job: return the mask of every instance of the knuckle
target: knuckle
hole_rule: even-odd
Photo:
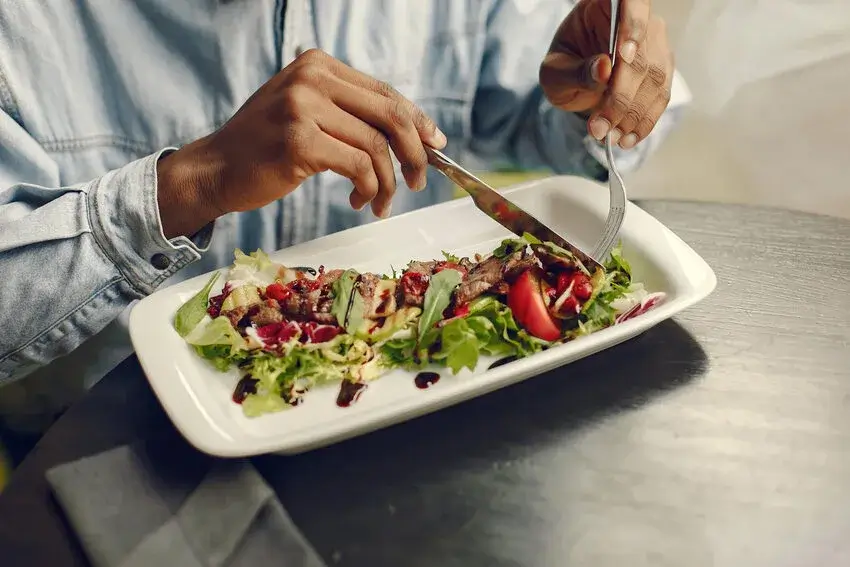
[[[412,114],[405,100],[398,100],[390,103],[388,110],[389,115],[388,117],[391,124],[398,129],[405,129],[411,125],[412,118]]]
[[[352,154],[351,161],[352,170],[357,178],[367,177],[367,175],[372,169],[372,164],[370,156],[366,153],[361,151],[357,151]]]
[[[283,91],[281,95],[281,101],[289,113],[297,115],[307,107],[311,98],[311,93],[309,87],[298,85],[293,85]]]
[[[633,104],[627,112],[623,121],[625,123],[634,125],[638,124],[646,112],[645,106],[638,104]]]
[[[320,49],[316,48],[312,48],[305,51],[298,56],[297,59],[307,64],[316,64],[320,62],[325,60],[328,56],[325,52]]]
[[[647,69],[647,77],[649,80],[655,87],[662,88],[667,84],[667,72],[665,68],[657,64],[650,64]]]
[[[413,121],[417,129],[424,130],[433,133],[436,129],[436,125],[424,111],[419,107],[413,104]]]
[[[296,85],[300,84],[307,85],[315,85],[320,83],[324,74],[324,70],[321,66],[309,64],[297,65],[292,71],[290,78],[291,84]]]
[[[661,91],[659,95],[659,99],[664,102],[665,108],[672,98],[672,93],[670,89],[665,87]]]
[[[616,117],[620,117],[627,113],[631,105],[631,99],[627,95],[620,93],[616,93],[611,98],[610,107]]]
[[[378,131],[374,131],[371,136],[369,143],[369,147],[370,151],[374,154],[381,155],[386,153],[388,142],[386,136],[382,133]]]
[[[642,76],[646,74],[648,67],[648,62],[646,57],[639,49],[632,61],[628,64],[631,69],[640,76]]]
[[[377,84],[375,86],[375,90],[379,95],[390,98],[394,98],[398,94],[394,87],[388,83],[384,81],[377,81]]]

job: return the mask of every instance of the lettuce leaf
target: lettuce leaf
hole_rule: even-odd
[[[231,267],[228,279],[233,282],[251,283],[263,288],[277,280],[282,266],[271,261],[267,254],[259,249],[249,254],[245,254],[242,250],[236,249],[234,253],[235,260]]]
[[[218,279],[220,273],[216,272],[211,277],[202,289],[179,308],[175,316],[173,325],[175,329],[181,337],[185,337],[204,319],[207,311],[210,291]]]
[[[418,324],[418,335],[420,344],[427,345],[431,343],[425,341],[429,331],[443,318],[443,313],[450,303],[452,293],[462,280],[462,275],[459,271],[452,269],[445,269],[431,276],[424,298],[423,308]]]
[[[415,339],[411,338],[391,340],[381,346],[382,364],[394,368],[413,370],[421,369],[429,363],[447,367],[455,374],[464,368],[474,370],[481,355],[494,356],[526,356],[544,349],[551,344],[530,336],[527,332],[519,328],[509,308],[492,296],[483,296],[470,303],[470,312],[467,316],[450,320],[444,325],[431,330],[426,340],[431,348],[419,348]]]
[[[333,284],[334,299],[332,304],[331,313],[335,316],[340,327],[344,328],[348,334],[354,335],[360,329],[363,324],[366,306],[363,297],[357,290],[359,275],[354,269],[348,269]]]

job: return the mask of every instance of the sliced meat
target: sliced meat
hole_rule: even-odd
[[[330,271],[323,273],[318,277],[318,281],[324,286],[328,286],[333,284],[335,282],[341,277],[345,270],[339,269],[335,269]]]
[[[547,246],[540,244],[536,244],[531,246],[535,256],[538,258],[545,268],[575,269],[578,267],[574,259],[556,254]]]
[[[510,282],[514,280],[520,274],[527,269],[537,266],[538,262],[537,258],[532,254],[527,253],[525,248],[509,256],[503,263],[503,275],[506,280]]]
[[[249,309],[245,306],[240,306],[233,309],[226,311],[221,312],[221,315],[226,317],[231,323],[234,328],[238,327],[240,322],[248,313]]]
[[[496,295],[507,295],[510,288],[509,284],[505,281],[501,281],[493,286],[488,291]]]
[[[470,302],[488,291],[499,294],[507,293],[506,287],[508,282],[512,280],[526,269],[537,265],[537,259],[523,249],[518,251],[506,258],[501,260],[493,255],[478,264],[471,270],[467,278],[459,286],[455,296],[455,302],[460,305]]]
[[[280,307],[277,301],[273,300],[268,300],[261,305],[260,305],[256,313],[252,314],[250,317],[250,321],[255,325],[259,327],[276,323],[280,323],[284,321],[283,315],[280,311]]]
[[[497,257],[490,257],[481,262],[470,270],[468,277],[458,287],[455,296],[455,302],[460,305],[467,303],[473,300],[489,290],[491,287],[502,280],[502,263]]]
[[[435,260],[431,261],[411,261],[408,266],[405,272],[411,272],[428,275],[432,275],[439,262]]]

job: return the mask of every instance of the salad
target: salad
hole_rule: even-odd
[[[177,311],[173,327],[198,354],[222,372],[238,367],[240,376],[232,397],[249,417],[300,405],[309,389],[328,383],[339,384],[338,406],[345,407],[355,402],[371,382],[395,368],[416,372],[415,385],[424,389],[438,381],[441,371],[476,370],[482,357],[497,357],[494,367],[613,325],[640,314],[663,301],[664,293],[648,293],[641,284],[632,281],[631,269],[618,246],[602,268],[591,272],[568,251],[527,235],[521,239],[506,239],[490,255],[467,258],[445,253],[440,260],[412,261],[401,271],[388,274],[361,273],[353,269],[333,269],[285,266],[272,261],[261,249],[247,255],[238,249],[220,294],[210,295],[221,274],[216,272],[202,289]]]

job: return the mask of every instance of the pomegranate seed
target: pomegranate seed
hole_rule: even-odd
[[[265,292],[266,297],[278,301],[284,301],[292,292],[279,283],[275,282],[267,286]]]
[[[574,275],[573,282],[573,294],[580,300],[584,301],[590,298],[593,292],[593,287],[591,281],[585,274],[578,273]]]

